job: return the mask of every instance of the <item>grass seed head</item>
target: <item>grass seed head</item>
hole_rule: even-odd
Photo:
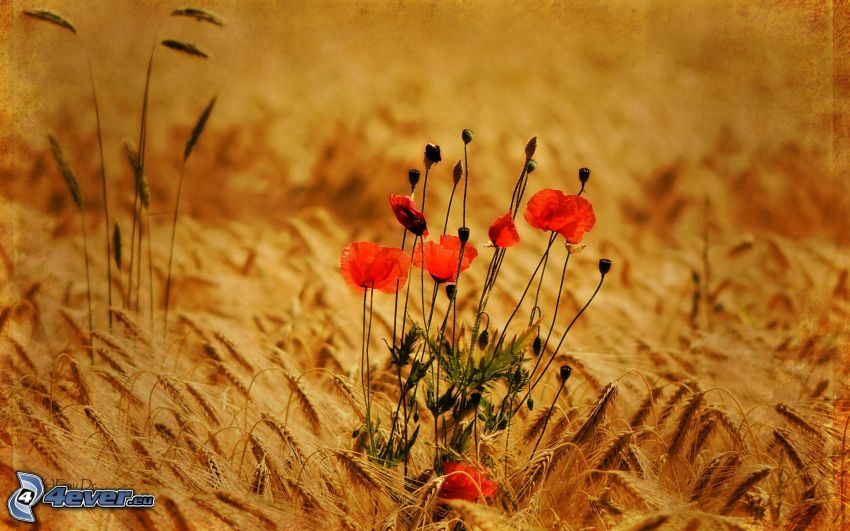
[[[26,10],[23,15],[53,24],[63,28],[76,34],[76,29],[74,25],[63,17],[53,12],[45,10]]]

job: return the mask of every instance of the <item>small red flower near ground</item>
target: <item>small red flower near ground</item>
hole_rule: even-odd
[[[395,215],[399,222],[408,230],[417,236],[428,237],[428,232],[425,217],[423,213],[415,207],[415,203],[410,196],[390,194],[389,199],[390,204]]]
[[[566,194],[558,190],[545,189],[536,193],[529,199],[524,216],[525,220],[532,226],[544,231],[554,231],[560,234],[570,243],[580,243],[585,232],[589,232],[595,224],[595,216],[591,203],[587,200],[579,196]]]
[[[435,281],[439,283],[453,283],[457,281],[458,267],[458,262],[460,258],[460,240],[457,236],[447,235],[441,235],[439,244],[431,241],[425,242],[423,247],[417,246],[413,252],[413,265],[421,268],[424,259],[425,268]],[[464,252],[460,270],[462,272],[468,269],[478,254],[477,250],[467,241],[464,248]]]
[[[519,235],[512,216],[512,212],[508,211],[505,215],[493,222],[488,231],[488,236],[495,247],[506,248],[516,245],[519,241]]]
[[[386,293],[394,293],[405,284],[410,267],[410,260],[401,249],[384,247],[370,242],[353,242],[345,245],[342,250],[340,261],[340,271],[345,281],[360,292],[366,288],[374,288]]]
[[[445,479],[439,491],[439,497],[443,499],[458,499],[470,501],[476,501],[481,494],[485,497],[491,497],[498,491],[498,484],[488,479],[485,472],[472,466],[456,462],[446,462],[444,466]]]

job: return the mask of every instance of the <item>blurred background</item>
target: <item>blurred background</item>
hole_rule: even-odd
[[[158,47],[153,60],[147,164],[156,262],[165,252],[183,145],[206,102],[217,94],[218,105],[188,169],[181,207],[186,225],[178,236],[176,307],[247,327],[246,316],[275,312],[310,322],[319,319],[303,293],[316,290],[328,308],[320,329],[338,334],[342,346],[358,344],[357,296],[346,288],[336,272],[339,250],[346,241],[367,239],[398,246],[400,232],[387,206],[387,194],[407,191],[407,168],[421,167],[426,142],[441,144],[444,161],[433,170],[428,190],[433,228],[443,222],[454,162],[463,155],[460,130],[471,127],[469,208],[473,242],[483,252],[470,277],[482,277],[490,254],[484,248],[488,223],[506,211],[528,137],[538,135],[537,165],[526,196],[546,186],[577,192],[579,166],[593,170],[587,194],[599,221],[574,267],[563,316],[580,307],[597,281],[595,261],[605,255],[614,261],[614,272],[571,344],[602,372],[615,376],[630,368],[680,371],[735,390],[748,403],[835,394],[832,369],[846,351],[848,282],[847,165],[839,111],[844,101],[841,46],[846,14],[827,3],[762,1],[454,2],[202,2],[227,21],[224,29],[166,16],[182,4],[169,1],[14,1],[5,8],[9,91],[2,109],[4,158],[2,189],[6,286],[3,297],[20,297],[37,284],[41,303],[82,307],[77,217],[49,153],[46,134],[55,131],[80,178],[87,204],[91,239],[103,241],[95,127],[82,43],[88,48],[100,102],[112,209],[127,228],[133,184],[122,150],[123,139],[137,139],[147,60],[156,40],[179,38],[210,52],[204,61]],[[521,222],[522,247],[511,253],[493,320],[508,312],[546,240]],[[78,37],[20,15],[33,7],[55,10],[77,25]],[[544,297],[554,298],[556,266],[544,285]],[[105,267],[97,243],[91,251],[95,269]],[[461,224],[457,207],[449,227]]]

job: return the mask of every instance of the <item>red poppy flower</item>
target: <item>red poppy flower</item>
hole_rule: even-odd
[[[417,209],[414,202],[410,196],[390,194],[389,199],[393,212],[400,223],[408,230],[417,236],[428,237],[428,232],[426,222],[423,212]]]
[[[384,247],[370,242],[356,242],[346,244],[342,250],[340,261],[340,271],[345,281],[359,291],[366,288],[374,288],[386,293],[394,293],[405,284],[410,267],[410,260],[401,249]]]
[[[589,232],[595,224],[595,217],[591,203],[582,197],[566,194],[558,190],[545,189],[536,193],[529,199],[524,216],[525,220],[532,226],[544,231],[554,231],[560,233],[569,243],[579,243],[582,239],[585,232]]]
[[[496,220],[489,228],[488,233],[490,239],[494,246],[504,248],[510,247],[516,245],[519,241],[519,235],[512,217],[512,212],[508,211],[505,215]]]
[[[443,499],[460,499],[474,502],[482,494],[486,497],[491,497],[498,491],[498,484],[488,479],[486,473],[472,466],[456,462],[446,462],[444,466],[445,478],[439,492],[439,497]]]
[[[431,241],[425,242],[423,247],[417,246],[413,252],[413,265],[421,268],[424,254],[425,268],[435,281],[439,283],[447,282],[452,283],[457,282],[458,264],[460,256],[460,240],[457,236],[447,235],[441,235],[439,244]],[[467,241],[464,248],[464,252],[460,272],[467,270],[478,254],[477,250]]]

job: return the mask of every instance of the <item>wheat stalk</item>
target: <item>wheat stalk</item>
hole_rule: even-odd
[[[200,22],[205,22],[219,27],[224,26],[224,21],[218,16],[206,10],[200,9],[201,8],[185,7],[187,8],[182,8],[172,11],[171,16],[190,17],[195,19]]]
[[[235,509],[246,513],[252,516],[261,522],[264,528],[271,529],[276,529],[277,527],[276,522],[248,503],[241,499],[227,492],[220,491],[215,493],[215,497],[221,502]]]
[[[720,514],[726,514],[733,508],[736,503],[747,491],[765,478],[772,470],[772,468],[765,466],[754,471],[747,475],[736,487],[728,498]]]
[[[789,423],[798,428],[802,431],[816,438],[821,441],[825,441],[826,437],[823,432],[806,419],[790,405],[780,403],[775,406],[776,412],[786,419]]]
[[[53,157],[59,167],[61,173],[68,186],[72,199],[80,214],[82,231],[84,246],[84,257],[87,288],[89,337],[88,342],[91,342],[91,335],[93,331],[93,319],[91,289],[90,275],[89,271],[88,246],[83,200],[79,185],[74,172],[65,158],[60,145],[55,135],[51,134],[48,136]],[[93,363],[93,358],[94,354],[90,351],[91,362]]]
[[[694,420],[701,405],[704,397],[704,393],[694,393],[692,397],[685,406],[671,440],[668,450],[668,456],[675,456],[683,445],[686,436],[689,432]]]
[[[76,27],[70,22],[55,12],[44,10],[25,10],[24,15],[56,25],[76,34]]]
[[[181,531],[190,531],[192,528],[183,515],[175,501],[171,498],[166,496],[162,496],[162,501],[165,509],[171,520],[172,528]]]
[[[209,102],[199,117],[185,146],[174,209],[168,266],[168,270],[165,293],[165,304],[163,320],[163,333],[167,335],[167,323],[172,281],[172,274],[173,258],[177,223],[184,177],[188,160],[208,121],[216,101],[215,96]],[[191,45],[174,41],[163,41],[164,45],[196,55],[207,57],[204,53],[199,51]]]
[[[572,437],[571,440],[574,444],[582,444],[588,441],[590,437],[595,431],[597,427],[604,417],[606,411],[616,396],[618,387],[616,382],[611,382],[603,389],[598,398],[596,403],[585,421]]]

